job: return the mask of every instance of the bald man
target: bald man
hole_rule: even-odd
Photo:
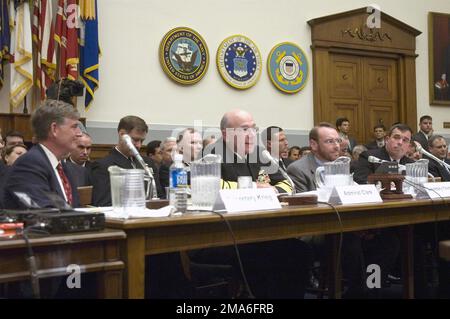
[[[276,241],[238,245],[240,254],[250,287],[256,298],[303,298],[310,264],[310,247],[298,239],[288,239]],[[290,191],[290,185],[277,170],[272,173],[260,160],[260,148],[256,144],[257,127],[251,114],[242,110],[232,110],[224,115],[221,122],[222,137],[217,142],[206,147],[206,152],[210,153],[221,154],[223,162],[222,167],[222,188],[236,188],[238,176],[251,176],[254,182],[260,187],[272,187],[279,192]],[[189,254],[195,262],[210,264],[232,264],[238,273],[239,267],[235,255],[234,249],[230,247],[223,247],[195,251]],[[263,174],[267,174],[268,179],[261,179]]]
[[[276,167],[270,166],[270,163],[262,160],[261,152],[263,149],[256,145],[257,139],[258,129],[251,114],[243,110],[235,109],[224,114],[220,124],[222,136],[216,143],[208,145],[205,149],[204,153],[221,154],[223,162],[221,167],[222,185],[222,189],[233,189],[237,188],[237,181],[239,176],[251,176],[258,188],[273,187],[277,193],[290,193],[292,188],[288,181],[282,175]]]

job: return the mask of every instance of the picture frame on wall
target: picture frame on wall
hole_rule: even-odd
[[[450,14],[433,12],[429,12],[428,23],[429,21],[429,71],[430,101],[430,105],[450,105]]]

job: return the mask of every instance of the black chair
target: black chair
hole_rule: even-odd
[[[225,298],[234,299],[239,297],[241,287],[239,278],[233,266],[232,265],[212,264],[208,264],[193,262],[184,250],[180,255],[185,274],[192,286],[193,298]]]

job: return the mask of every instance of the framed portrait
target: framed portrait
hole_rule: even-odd
[[[450,14],[431,12],[430,11],[429,16],[429,71],[430,75],[429,79],[430,93],[430,105],[450,105],[450,33]]]

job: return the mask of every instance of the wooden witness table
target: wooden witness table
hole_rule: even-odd
[[[405,298],[413,298],[414,294],[413,279],[412,224],[445,220],[450,220],[450,203],[442,200],[403,200],[372,204],[336,206],[342,221],[342,228],[332,207],[323,204],[287,207],[278,210],[223,214],[230,223],[238,243],[245,243],[292,238],[309,235],[335,234],[352,231],[401,226],[402,251],[404,259]],[[126,259],[125,288],[126,298],[144,298],[145,256],[155,254],[211,247],[224,246],[233,244],[232,238],[224,222],[216,213],[188,213],[181,216],[125,220],[107,219],[107,227],[120,229],[126,232],[127,236],[124,254]],[[332,297],[340,297],[339,276],[335,271],[335,286],[330,288]]]
[[[106,229],[101,231],[54,235],[42,237],[29,234],[30,241],[36,260],[39,278],[71,275],[66,271],[68,265],[75,264],[80,266],[82,273],[89,272],[98,272],[97,298],[122,298],[123,271],[125,266],[120,254],[120,247],[126,236],[124,232],[119,230]],[[24,238],[10,239],[0,238],[0,283],[12,282],[30,279],[30,273],[27,262],[27,250]],[[83,278],[80,283],[83,285]]]

